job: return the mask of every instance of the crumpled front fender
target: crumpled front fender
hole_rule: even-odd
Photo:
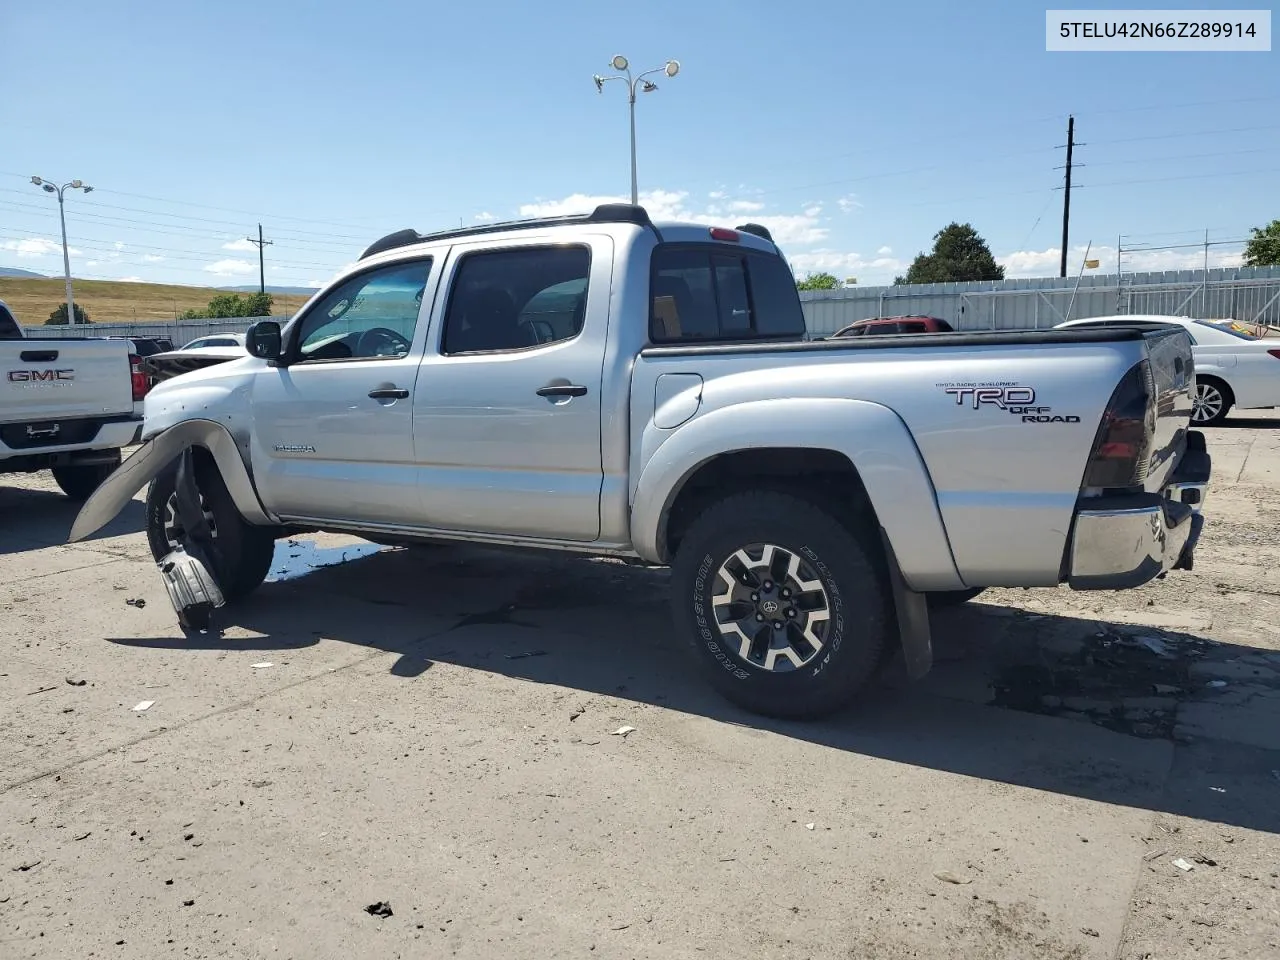
[[[77,542],[95,533],[115,518],[135,495],[168,467],[190,446],[205,447],[213,457],[222,477],[242,516],[250,524],[271,525],[275,522],[262,505],[234,439],[222,424],[204,419],[192,419],[177,424],[149,439],[100,485],[84,505],[73,524],[67,542]]]

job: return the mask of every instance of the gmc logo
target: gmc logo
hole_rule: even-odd
[[[32,369],[30,370],[10,370],[7,375],[9,382],[36,382],[69,381],[74,380],[74,369],[41,370]]]

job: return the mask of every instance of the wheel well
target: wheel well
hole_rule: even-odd
[[[804,497],[834,515],[850,528],[875,517],[859,474],[851,461],[843,454],[832,450],[809,448],[760,448],[721,454],[702,464],[684,483],[667,512],[660,548],[667,559],[674,555],[685,532],[707,506],[729,495],[749,490],[769,489]]]

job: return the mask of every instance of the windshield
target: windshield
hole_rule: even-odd
[[[1249,333],[1247,329],[1234,321],[1213,322],[1205,320],[1193,320],[1195,324],[1228,334],[1243,340],[1253,341],[1260,339]]]

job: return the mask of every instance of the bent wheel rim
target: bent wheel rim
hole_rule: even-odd
[[[1224,399],[1220,391],[1210,384],[1197,384],[1195,396],[1193,402],[1193,421],[1202,422],[1210,420],[1220,415],[1224,405]]]
[[[177,511],[177,496],[175,492],[165,503],[163,522],[163,537],[171,550],[184,546],[184,540],[186,532],[179,521]],[[203,514],[210,530],[211,537],[216,540],[218,535],[217,529],[212,511],[204,494],[200,494],[200,501]]]
[[[734,552],[721,564],[713,590],[712,606],[717,627],[726,644],[747,664],[769,673],[791,672],[810,664],[826,647],[831,628],[831,605],[827,590],[813,568],[797,553],[775,544],[751,543]]]

